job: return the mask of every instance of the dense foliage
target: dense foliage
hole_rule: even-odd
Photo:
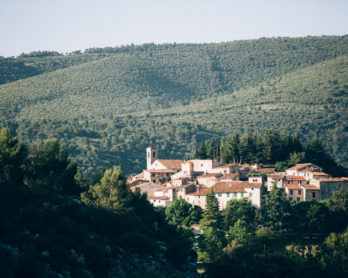
[[[0,86],[0,126],[8,126],[23,140],[32,140],[39,145],[47,138],[59,138],[68,148],[70,153],[79,163],[84,172],[95,171],[99,166],[111,167],[115,164],[120,164],[127,173],[140,171],[145,166],[144,149],[149,145],[158,145],[161,157],[180,158],[192,155],[197,143],[214,135],[226,135],[235,132],[243,133],[247,131],[262,133],[266,128],[298,135],[303,142],[307,142],[317,135],[324,145],[340,164],[347,165],[348,159],[347,146],[347,60],[348,49],[347,36],[334,37],[276,38],[213,44],[148,45],[101,49],[92,49],[68,55],[24,55],[8,62],[18,63],[22,62],[40,72],[37,76],[6,84]],[[5,73],[11,75],[14,70],[3,68]]]
[[[310,161],[310,162],[323,168],[323,171],[335,176],[348,176],[348,168],[337,165],[333,158],[327,153],[320,139],[316,137],[309,141],[304,148],[297,135],[292,135],[284,133],[280,133],[274,130],[266,130],[263,136],[257,134],[246,133],[242,136],[237,133],[231,134],[221,138],[214,138],[202,141],[200,145],[195,149],[194,157],[201,159],[212,159],[226,163],[246,163],[250,164],[261,163],[269,166],[274,165],[277,171],[284,171],[288,168],[297,164]],[[248,173],[251,177],[254,173]]]
[[[224,228],[215,226],[208,227],[204,222],[203,233],[198,240],[199,245],[198,258],[203,261],[204,277],[320,277],[344,277],[348,275],[347,260],[348,243],[347,210],[348,190],[341,189],[335,192],[332,198],[325,202],[306,201],[297,203],[293,201],[289,202],[286,198],[284,190],[274,187],[268,196],[266,206],[259,212],[255,213],[255,209],[250,202],[243,200],[231,200],[223,211],[213,210],[217,214],[224,216],[225,222]],[[205,211],[203,215],[209,215]],[[211,210],[212,206],[206,210]]]
[[[98,183],[89,186],[82,194],[82,203],[79,194],[86,185],[78,187],[85,180],[78,175],[78,169],[71,162],[69,156],[57,141],[48,141],[31,155],[26,156],[26,147],[11,136],[8,130],[2,129],[0,133],[0,255],[0,277],[146,277],[183,277],[181,269],[194,260],[194,255],[191,249],[191,240],[166,223],[164,217],[155,211],[144,195],[130,192],[125,186],[125,176],[118,167],[106,171]]]

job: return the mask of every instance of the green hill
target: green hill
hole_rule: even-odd
[[[261,132],[268,128],[276,129],[299,134],[304,141],[316,135],[326,143],[332,155],[343,165],[348,165],[347,134],[348,36],[336,37],[278,38],[215,44],[150,45],[146,47],[98,49],[91,49],[80,55],[100,55],[96,59],[50,72],[53,68],[47,67],[46,73],[0,86],[0,126],[9,126],[19,135],[20,139],[34,141],[38,144],[48,137],[57,137],[65,142],[71,153],[80,163],[83,169],[92,170],[99,166],[122,165],[127,172],[137,172],[145,165],[144,148],[152,143],[160,146],[162,157],[181,158],[190,155],[192,150],[201,140],[234,132],[252,131]],[[73,55],[65,61],[77,56]]]

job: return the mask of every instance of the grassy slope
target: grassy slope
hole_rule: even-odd
[[[266,127],[297,132],[305,139],[317,134],[330,144],[330,149],[340,162],[347,163],[348,159],[345,147],[347,143],[347,56],[342,56],[324,63],[316,63],[348,52],[346,36],[332,39],[328,38],[284,39],[275,39],[192,46],[181,46],[151,51],[115,54],[106,58],[0,86],[0,97],[1,125],[10,125],[23,139],[40,141],[48,137],[57,137],[65,141],[73,155],[81,162],[84,169],[105,165],[122,164],[128,172],[138,171],[144,166],[143,151],[148,144],[159,144],[163,156],[180,157],[188,154],[198,141],[214,135],[221,135],[244,130],[263,131]]]

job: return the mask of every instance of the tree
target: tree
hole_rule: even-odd
[[[203,217],[200,222],[203,233],[200,237],[198,241],[199,245],[198,256],[199,260],[204,261],[214,261],[218,259],[222,254],[222,250],[225,245],[225,238],[224,234],[221,229],[222,223],[217,200],[214,193],[213,189],[211,189],[207,196],[206,209],[203,213]]]
[[[226,207],[223,212],[224,220],[224,226],[225,230],[227,230],[236,223],[239,219],[244,221],[247,223],[253,224],[255,219],[256,213],[256,209],[251,203],[251,202],[245,199],[240,199],[242,200],[232,200],[228,201]]]
[[[330,215],[329,211],[327,207],[324,203],[320,202],[312,201],[303,201],[305,202],[294,203],[292,204],[291,221],[291,227],[295,232],[308,233],[312,234],[315,233],[325,233],[328,229],[328,224],[330,221]]]
[[[271,192],[269,193],[267,201],[265,206],[263,209],[262,214],[263,220],[265,225],[269,227],[275,231],[283,231],[288,228],[290,212],[290,204],[285,195],[284,189],[273,186]]]
[[[115,166],[111,169],[106,170],[103,177],[100,182],[94,185],[91,185],[88,191],[81,194],[82,201],[86,204],[110,209],[114,209],[120,211],[125,211],[130,203],[132,198],[130,190],[127,188],[125,175],[122,172],[120,167]]]
[[[46,194],[53,192],[61,194],[80,194],[80,189],[74,178],[77,172],[77,167],[76,163],[73,163],[69,157],[67,149],[61,146],[57,140],[58,139],[51,139],[44,142],[43,146],[40,147],[34,155],[28,168],[26,179],[29,187]]]
[[[199,222],[199,211],[194,207],[183,199],[184,198],[178,198],[180,199],[175,199],[170,206],[165,209],[165,214],[167,222],[172,225],[177,226],[189,226],[198,220]]]
[[[25,145],[19,144],[18,139],[14,137],[12,137],[10,131],[6,128],[0,129],[0,187],[11,184],[14,185],[22,184],[23,182],[24,171],[23,170],[25,162],[26,156],[26,149]]]
[[[247,163],[252,163],[257,162],[258,159],[257,154],[257,147],[256,138],[248,132],[241,137],[240,142],[240,146],[239,150],[240,160]]]
[[[263,154],[264,160],[267,162],[276,162],[278,159],[279,155],[284,156],[282,153],[282,141],[280,136],[278,132],[271,130],[267,130],[264,136],[263,141],[263,147],[264,145]]]
[[[335,191],[334,192],[331,198],[326,201],[326,204],[329,210],[331,215],[330,219],[331,227],[335,232],[340,232],[344,230],[347,226],[348,220],[348,190],[343,188],[340,189]]]
[[[306,161],[313,163],[313,164],[321,166],[323,170],[335,175],[335,169],[337,165],[330,155],[328,155],[322,143],[319,138],[314,137],[306,147],[305,152],[305,157]]]
[[[227,136],[224,140],[221,141],[220,148],[221,161],[227,163],[225,162],[229,163],[231,162],[238,163],[240,160],[240,141],[239,134],[238,133],[231,135]]]
[[[211,188],[207,196],[206,203],[206,208],[203,213],[203,217],[200,222],[201,226],[201,227],[203,231],[210,227],[214,229],[221,229],[222,227],[221,215],[219,211],[219,207],[217,199],[214,192],[213,188]]]
[[[305,162],[305,153],[303,152],[293,152],[292,154],[291,152],[288,162],[288,164],[290,167],[302,162]]]
[[[255,229],[254,225],[239,218],[229,230],[228,234],[230,238],[230,240],[232,247],[237,245],[241,246],[245,246],[254,239],[255,235]]]
[[[330,270],[331,277],[347,277],[348,273],[348,228],[341,234],[332,233],[326,238],[324,244],[320,245],[319,256],[323,264]]]

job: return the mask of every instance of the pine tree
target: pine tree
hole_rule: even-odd
[[[77,170],[77,165],[70,160],[67,149],[61,146],[56,138],[50,140],[46,140],[44,143],[34,155],[31,161],[26,179],[29,187],[37,191],[44,193],[49,193],[53,192],[61,194],[67,194],[71,195],[80,193],[80,187],[76,184],[75,177]]]
[[[106,170],[103,177],[100,182],[94,185],[90,186],[88,191],[81,194],[82,201],[87,204],[110,209],[114,209],[120,211],[126,211],[129,207],[132,197],[131,193],[128,188],[126,184],[126,179],[120,167],[115,166],[111,169]]]
[[[221,216],[219,210],[218,202],[216,197],[212,188],[211,189],[207,196],[206,209],[203,213],[203,217],[200,222],[203,235],[199,239],[199,247],[198,254],[199,260],[204,261],[215,261],[219,259],[222,254],[222,250],[226,243],[224,232],[221,230],[222,226]]]
[[[23,171],[23,167],[25,163],[26,155],[26,148],[24,145],[20,145],[17,138],[11,136],[10,131],[6,128],[0,129],[0,186],[14,184],[18,185],[23,183],[23,177],[24,173]]]
[[[262,213],[264,224],[270,228],[275,231],[283,231],[288,228],[290,213],[290,202],[286,199],[286,195],[283,188],[278,188],[275,186],[273,186],[271,192],[269,193],[267,201]]]
[[[216,229],[221,229],[222,227],[221,215],[219,211],[219,208],[218,201],[215,195],[213,188],[211,188],[211,189],[207,196],[206,204],[206,208],[203,213],[203,217],[200,222],[202,230],[204,231],[210,227]]]

